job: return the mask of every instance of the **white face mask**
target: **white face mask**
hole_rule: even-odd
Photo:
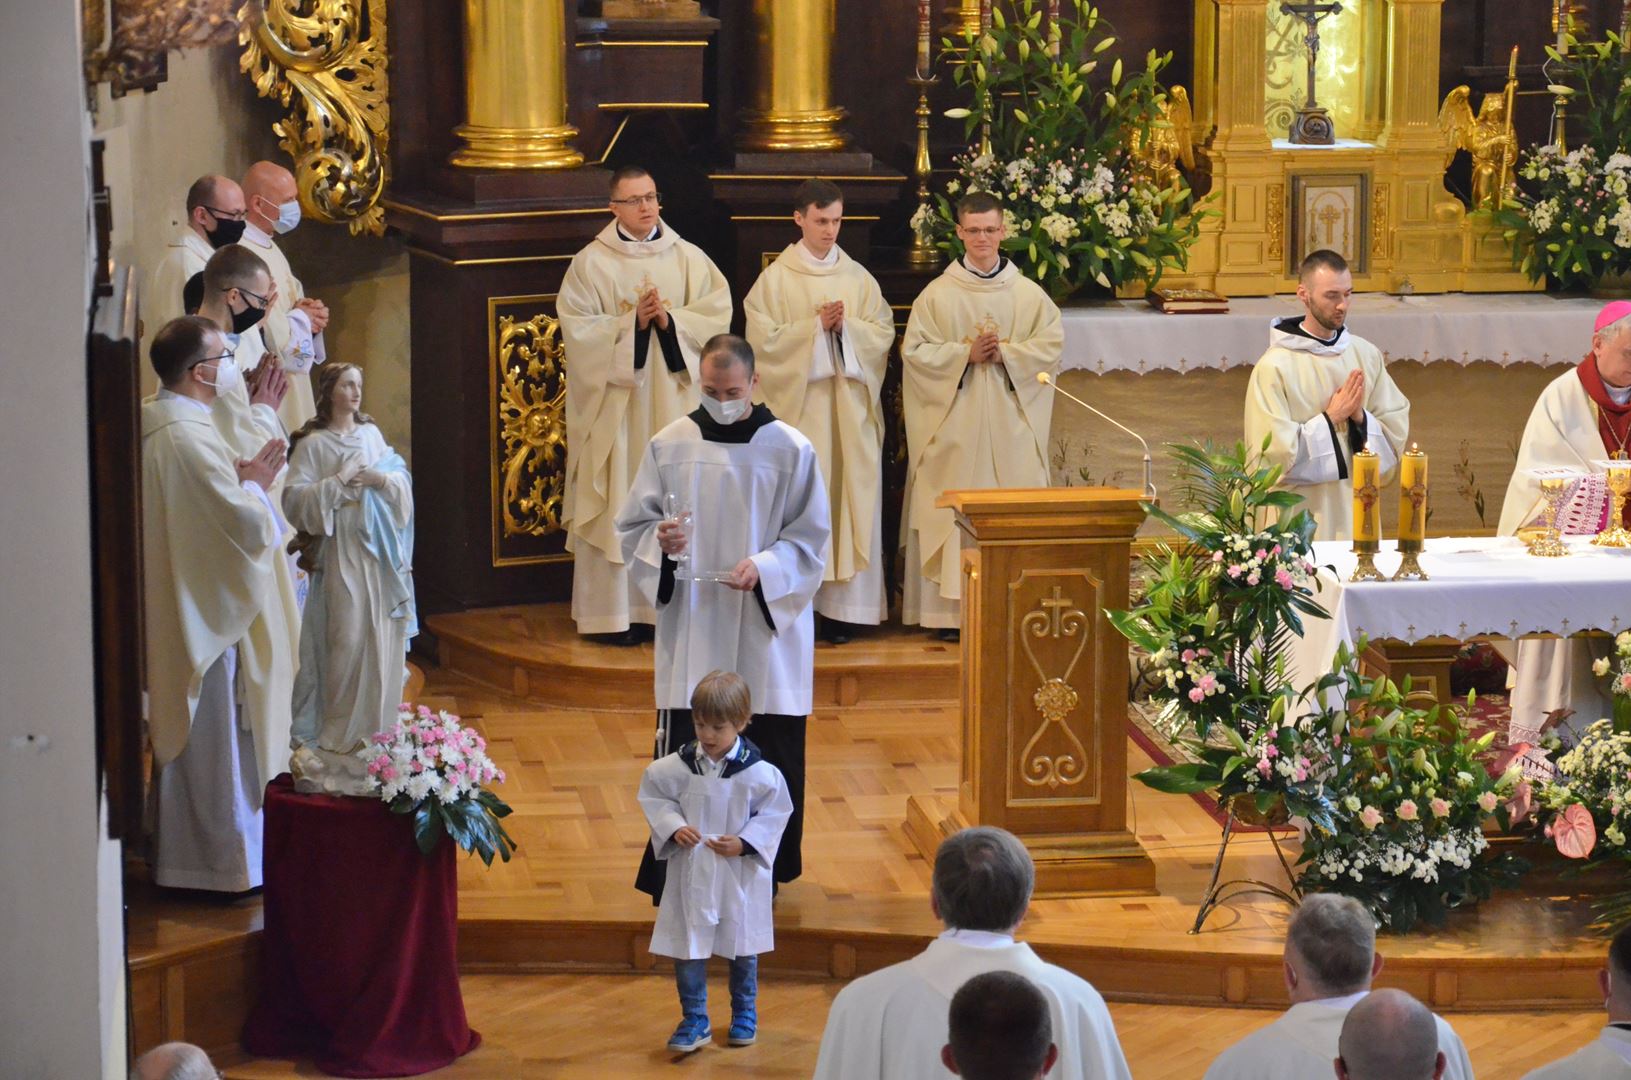
[[[703,394],[700,400],[703,407],[714,421],[721,425],[731,425],[746,415],[750,407],[750,402],[745,398],[727,401],[722,401]]]
[[[299,225],[302,219],[300,202],[296,199],[280,204],[278,217],[274,225],[275,231],[279,234],[285,234],[290,232]]]
[[[218,361],[213,383],[206,383],[213,388],[218,395],[229,393],[236,387],[242,384],[242,374],[235,360],[230,358]]]

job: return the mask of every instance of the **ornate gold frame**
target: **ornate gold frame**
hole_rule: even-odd
[[[565,355],[556,318],[541,310],[525,321],[512,314],[499,314],[499,308],[553,303],[556,293],[489,297],[486,304],[489,347],[492,565],[499,567],[571,561],[570,553],[505,557],[502,553],[505,537],[544,536],[560,530],[564,493],[567,431],[565,420]]]
[[[238,42],[245,47],[240,65],[263,97],[276,98],[291,113],[272,127],[292,159],[302,206],[307,214],[327,223],[348,225],[352,233],[384,233],[382,198],[388,183],[387,0],[248,0],[239,11]]]

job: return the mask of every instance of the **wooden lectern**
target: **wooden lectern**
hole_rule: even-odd
[[[913,796],[908,803],[906,831],[919,851],[930,861],[943,838],[968,825],[1001,826],[1020,837],[1036,861],[1036,895],[1066,896],[1146,894],[1155,892],[1154,866],[1126,825],[1126,723],[1129,678],[1127,643],[1104,617],[1104,610],[1127,607],[1131,540],[1144,519],[1139,491],[1099,488],[946,491],[936,505],[954,509],[962,532],[961,745],[958,797],[954,808],[937,798]]]

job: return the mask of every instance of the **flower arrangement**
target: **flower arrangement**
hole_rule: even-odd
[[[1329,832],[1313,830],[1304,838],[1299,885],[1304,890],[1343,893],[1364,903],[1379,925],[1403,934],[1420,922],[1440,926],[1452,909],[1487,898],[1495,887],[1513,884],[1528,865],[1510,853],[1491,854],[1483,824],[1493,818],[1504,828],[1510,823],[1508,800],[1519,783],[1520,771],[1515,767],[1492,777],[1481,759],[1495,738],[1492,731],[1475,740],[1467,738],[1454,711],[1441,705],[1425,710],[1409,706],[1410,684],[1365,676],[1351,653],[1338,658],[1346,703],[1323,709],[1319,723],[1350,732],[1347,753],[1336,758],[1325,783],[1340,795],[1336,809],[1337,827]]]
[[[1623,631],[1615,638],[1613,656],[1600,658],[1594,661],[1593,670],[1597,677],[1608,677],[1612,703],[1613,728],[1618,732],[1631,732],[1631,631]]]
[[[1329,617],[1313,597],[1312,537],[1316,525],[1295,493],[1274,489],[1282,471],[1238,443],[1231,451],[1204,446],[1172,446],[1181,473],[1180,498],[1195,508],[1175,516],[1152,505],[1145,508],[1182,537],[1182,548],[1164,544],[1152,561],[1152,575],[1140,605],[1108,616],[1118,631],[1146,652],[1157,724],[1169,739],[1187,748],[1194,761],[1144,770],[1135,778],[1160,791],[1184,793],[1210,791],[1233,811],[1265,815],[1282,803],[1285,812],[1329,828],[1333,810],[1323,777],[1340,742],[1341,731],[1306,720],[1292,722],[1297,695],[1286,679],[1284,654],[1293,636],[1301,636],[1304,617]]]
[[[1569,89],[1570,119],[1586,136],[1575,150],[1562,154],[1554,143],[1528,149],[1521,155],[1517,169],[1520,190],[1494,216],[1512,247],[1517,265],[1534,282],[1549,277],[1565,288],[1593,287],[1606,276],[1631,272],[1631,161],[1624,120],[1631,111],[1631,62],[1619,37],[1611,32],[1605,41],[1574,43],[1566,56],[1548,47],[1556,85]]]
[[[947,116],[965,119],[969,138],[981,131],[982,141],[955,159],[957,174],[933,205],[921,207],[911,224],[947,252],[957,252],[955,200],[967,191],[986,191],[1002,202],[1007,233],[1002,251],[1059,300],[1095,282],[1106,290],[1131,281],[1158,282],[1167,264],[1182,266],[1200,231],[1185,181],[1163,187],[1140,169],[1127,148],[1130,141],[1163,123],[1167,96],[1156,75],[1171,59],[1149,53],[1143,72],[1124,78],[1123,60],[1116,58],[1104,83],[1088,82],[1116,40],[1089,0],[1062,3],[1058,26],[1046,26],[1037,0],[992,4],[992,26],[982,37],[943,42],[951,56],[954,83],[971,91],[973,107],[948,110]]]
[[[402,704],[392,729],[374,735],[366,769],[374,790],[395,814],[412,814],[416,843],[425,854],[432,852],[445,832],[461,849],[478,854],[489,867],[495,855],[508,862],[516,845],[500,822],[512,809],[484,785],[504,781],[504,775],[486,755],[486,741],[472,728],[464,726],[459,717],[444,711],[434,713],[427,707]]]
[[[1551,841],[1561,855],[1594,866],[1614,865],[1631,870],[1631,851],[1627,839],[1631,832],[1631,733],[1617,729],[1613,722],[1605,718],[1592,724],[1573,748],[1554,756],[1555,776],[1539,783],[1534,794],[1534,811],[1545,838]],[[1599,921],[1613,930],[1631,922],[1631,891],[1623,891],[1604,898],[1598,904]]]

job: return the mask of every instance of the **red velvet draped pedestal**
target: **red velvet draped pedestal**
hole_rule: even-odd
[[[446,837],[428,858],[416,848],[409,816],[393,814],[378,800],[298,794],[286,773],[267,785],[264,831],[264,931],[261,995],[246,1024],[242,1044],[256,1057],[312,1058],[326,1074],[348,1077],[392,1077],[414,1075],[443,1067],[477,1046],[480,1037],[467,1024],[456,968],[456,846]]]

